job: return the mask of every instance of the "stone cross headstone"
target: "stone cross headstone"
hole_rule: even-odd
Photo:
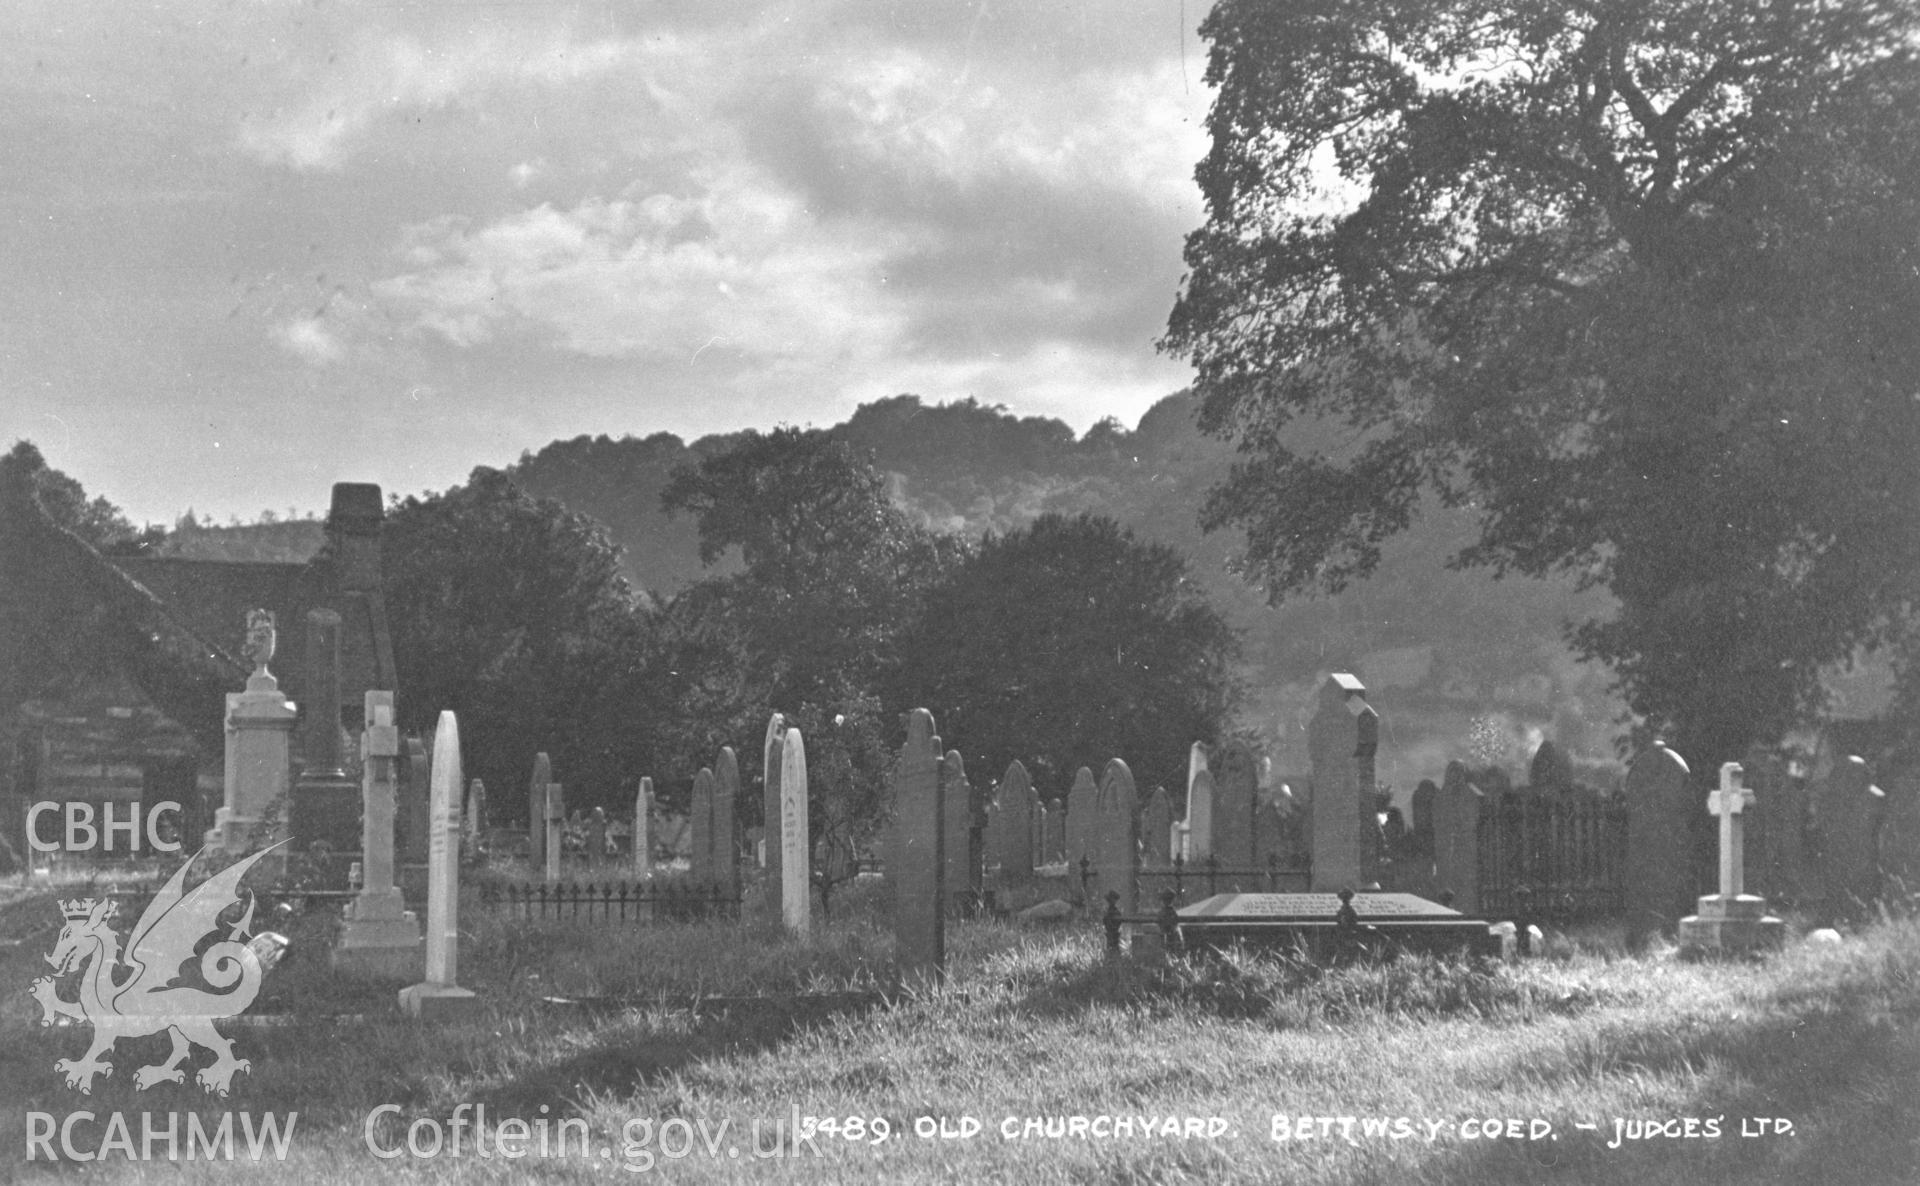
[[[452,711],[442,711],[435,734],[428,886],[428,919],[425,938],[425,976],[423,982],[401,990],[400,1004],[410,1016],[431,1020],[455,1017],[471,1012],[477,1002],[473,993],[457,984],[459,866],[457,856],[462,778],[457,722]]]
[[[1036,866],[1044,866],[1056,863],[1058,859],[1054,836],[1058,826],[1056,822],[1057,806],[1048,800],[1038,800],[1036,804],[1036,835],[1035,840]]]
[[[894,890],[894,931],[896,939],[896,961],[908,981],[937,979],[944,970],[944,935],[941,779],[940,742],[930,712],[916,708],[908,717],[907,735],[892,775],[895,825],[887,861]]]
[[[1107,764],[1096,794],[1094,832],[1092,847],[1094,905],[1104,906],[1107,892],[1116,891],[1120,894],[1118,907],[1122,914],[1130,916],[1136,913],[1139,848],[1137,829],[1137,789],[1130,769],[1122,759],[1114,758]]]
[[[400,744],[391,691],[365,692],[365,728],[361,738],[362,790],[361,887],[350,904],[342,935],[332,954],[333,967],[351,973],[411,983],[424,972],[422,934],[414,913],[405,910],[401,892],[395,882],[395,824],[398,760]]]
[[[1001,884],[1010,886],[1024,885],[1031,881],[1034,864],[1034,819],[1036,804],[1030,778],[1023,764],[1016,760],[1010,763],[994,792],[994,809],[988,831],[989,861],[998,865]]]
[[[1763,945],[1776,945],[1784,939],[1784,922],[1766,915],[1766,899],[1744,892],[1744,818],[1755,797],[1743,785],[1741,764],[1728,761],[1721,766],[1719,785],[1708,797],[1708,811],[1719,819],[1719,863],[1718,894],[1700,897],[1696,914],[1681,919],[1678,930],[1682,947],[1692,950],[1748,951]]]
[[[652,864],[651,845],[651,819],[653,808],[653,785],[650,777],[642,777],[635,798],[632,851],[633,871],[635,878],[643,880],[650,877]]]
[[[542,832],[545,843],[544,865],[546,881],[558,882],[562,875],[563,845],[566,820],[563,784],[549,783],[546,788],[544,808],[544,824]]]
[[[1309,754],[1312,765],[1311,890],[1326,892],[1363,889],[1374,881],[1375,790],[1374,757],[1378,733],[1378,715],[1366,701],[1364,686],[1351,674],[1335,673],[1321,686],[1317,710],[1308,725]]]
[[[714,854],[715,882],[729,898],[735,894],[738,884],[738,844],[736,834],[737,806],[740,794],[740,777],[737,759],[732,747],[722,746],[715,763],[715,790],[712,821]]]
[[[224,804],[218,809],[207,843],[235,855],[253,852],[271,843],[267,818],[275,808],[285,810],[291,786],[291,734],[298,716],[297,706],[285,697],[267,666],[276,645],[273,615],[264,609],[249,612],[246,653],[256,664],[243,692],[226,694]]]
[[[962,757],[957,750],[948,750],[941,765],[943,818],[942,831],[945,894],[949,910],[959,913],[961,896],[978,888],[972,855],[972,790],[965,771]]]
[[[544,862],[547,846],[545,828],[548,788],[553,781],[550,759],[546,752],[537,752],[535,757],[528,790],[529,840],[529,862],[538,865]]]
[[[1187,859],[1191,862],[1200,862],[1215,851],[1213,842],[1214,832],[1213,825],[1215,792],[1204,745],[1196,740],[1190,748],[1186,805],[1184,818],[1187,825]]]
[[[1689,821],[1699,804],[1688,791],[1689,770],[1683,758],[1657,741],[1631,762],[1624,787],[1628,802],[1627,841],[1624,883],[1629,934],[1639,937],[1653,930],[1673,927],[1691,904],[1694,881]]]
[[[1721,766],[1719,786],[1708,795],[1708,810],[1719,820],[1719,894],[1730,899],[1745,893],[1744,856],[1744,825],[1745,813],[1754,800],[1753,792],[1742,786],[1743,767],[1738,763],[1728,762]]]
[[[603,807],[596,806],[590,814],[587,827],[587,860],[590,869],[598,866],[605,857],[608,826],[606,813]]]
[[[1481,909],[1479,877],[1478,827],[1487,796],[1471,782],[1464,764],[1452,760],[1447,766],[1433,803],[1434,879],[1440,891],[1452,894],[1451,907],[1469,915],[1477,915]]]
[[[1244,742],[1234,739],[1222,748],[1213,778],[1215,792],[1212,819],[1213,839],[1212,850],[1222,868],[1237,872],[1226,879],[1226,884],[1248,890],[1265,888],[1256,877],[1250,877],[1245,871],[1255,869],[1254,853],[1258,766],[1252,751]]]
[[[1163,869],[1171,865],[1172,809],[1165,788],[1156,786],[1148,796],[1141,810],[1140,832],[1142,843],[1142,859],[1146,868]]]
[[[1835,761],[1825,777],[1815,784],[1812,808],[1820,842],[1819,857],[1829,909],[1851,914],[1878,895],[1879,835],[1885,808],[1885,792],[1872,784],[1870,768],[1862,758],[1850,754]]]
[[[693,785],[689,815],[689,826],[692,833],[690,871],[692,884],[703,890],[712,885],[717,877],[713,821],[717,783],[711,768],[704,767],[697,773]]]
[[[782,738],[780,781],[780,861],[782,920],[787,932],[804,940],[809,936],[812,892],[808,806],[809,786],[804,742],[800,729],[789,727]]]

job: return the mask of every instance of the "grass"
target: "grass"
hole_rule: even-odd
[[[23,1157],[28,1112],[194,1112],[300,1113],[285,1162],[0,1164],[42,1181],[83,1170],[97,1181],[579,1181],[625,1177],[642,1168],[669,1181],[1537,1183],[1920,1182],[1920,923],[1893,919],[1828,946],[1798,942],[1765,962],[1713,964],[1627,954],[1615,935],[1556,936],[1545,957],[1516,965],[1416,959],[1325,969],[1285,957],[1234,952],[1212,962],[1105,963],[1095,925],[1029,931],[990,921],[950,927],[950,980],[934,991],[875,994],[895,979],[877,902],[852,895],[804,947],[764,924],[536,927],[465,907],[460,977],[485,1003],[473,1021],[431,1028],[398,1017],[392,991],[337,979],[323,965],[330,923],[314,914],[295,920],[296,961],[276,970],[253,1013],[286,1014],[287,1024],[225,1026],[253,1067],[226,1102],[171,1084],[136,1093],[130,1070],[161,1053],[160,1039],[121,1043],[118,1074],[84,1097],[65,1088],[51,1063],[80,1053],[82,1032],[38,1026],[38,1008],[24,993],[60,921],[50,896],[26,896],[0,909],[0,998],[0,1127]],[[459,1107],[537,1124],[569,1119],[570,1157],[477,1158],[466,1131],[462,1157],[405,1155],[407,1125],[444,1136]],[[798,1116],[861,1118],[858,1136],[821,1132],[787,1157],[755,1159]],[[1617,1120],[1716,1120],[1720,1137],[1655,1136],[1610,1147]],[[1133,1135],[1072,1136],[1071,1118],[1133,1116]],[[389,1103],[373,1134],[403,1155],[383,1161],[366,1147],[367,1113]],[[1481,1139],[1473,1126],[1512,1119],[1523,1136]],[[619,1007],[553,1006],[548,998],[620,997]],[[1740,1136],[1761,1118],[1790,1121],[1792,1133]],[[101,1142],[99,1126],[80,1130],[83,1150]],[[1528,1121],[1549,1125],[1552,1135],[1526,1139]]]

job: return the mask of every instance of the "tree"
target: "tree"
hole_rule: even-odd
[[[397,708],[404,728],[427,732],[442,709],[453,709],[461,719],[469,773],[499,787],[520,787],[537,751],[549,751],[574,804],[621,806],[651,747],[642,706],[651,635],[619,570],[618,550],[594,521],[524,492],[498,470],[476,468],[465,486],[397,502],[390,512],[385,535],[386,595],[402,694]]]
[[[1209,14],[1212,149],[1198,171],[1209,217],[1187,240],[1189,272],[1162,343],[1196,365],[1206,430],[1237,439],[1243,456],[1205,504],[1205,524],[1246,528],[1248,564],[1276,597],[1314,585],[1334,592],[1373,569],[1383,540],[1408,526],[1428,494],[1479,513],[1478,536],[1452,563],[1535,576],[1565,571],[1615,594],[1619,610],[1569,627],[1578,652],[1611,665],[1632,709],[1692,760],[1710,765],[1780,735],[1820,707],[1819,668],[1910,633],[1920,573],[1920,334],[1920,88],[1914,7],[1889,0],[1580,3],[1468,0],[1226,0]],[[1299,431],[1343,430],[1330,447],[1302,448]]]
[[[1098,772],[1111,757],[1123,757],[1146,787],[1183,785],[1185,759],[1192,741],[1216,738],[1230,716],[1234,693],[1229,666],[1237,648],[1233,634],[1188,580],[1184,559],[1168,547],[1140,542],[1109,518],[1048,514],[1025,528],[984,539],[978,552],[931,591],[917,628],[902,647],[909,660],[898,702],[925,705],[979,778],[996,778],[1012,759],[1023,760],[1039,785],[1064,789],[1082,764]]]
[[[692,512],[698,527],[702,560],[710,566],[737,547],[746,567],[738,576],[711,579],[699,597],[723,602],[736,629],[764,711],[864,694],[880,686],[897,659],[896,639],[924,589],[963,550],[959,541],[914,527],[888,500],[884,478],[847,443],[819,430],[780,428],[766,434],[745,432],[733,448],[676,471],[661,495],[667,513]]]

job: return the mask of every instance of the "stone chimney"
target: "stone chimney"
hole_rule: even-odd
[[[381,487],[375,483],[334,483],[330,510],[325,523],[329,551],[335,559],[338,587],[342,592],[375,591],[380,587],[381,555],[380,535],[384,514]]]

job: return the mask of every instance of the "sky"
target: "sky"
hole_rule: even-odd
[[[21,438],[139,522],[323,509],[333,481],[375,481],[399,493],[439,490],[558,438],[837,423],[862,402],[908,391],[932,403],[969,397],[1084,427],[1108,415],[1129,424],[1192,373],[1154,348],[1180,284],[1182,239],[1204,216],[1192,169],[1205,151],[1204,0],[898,0],[633,0],[625,3],[15,0],[0,22],[0,449]]]

